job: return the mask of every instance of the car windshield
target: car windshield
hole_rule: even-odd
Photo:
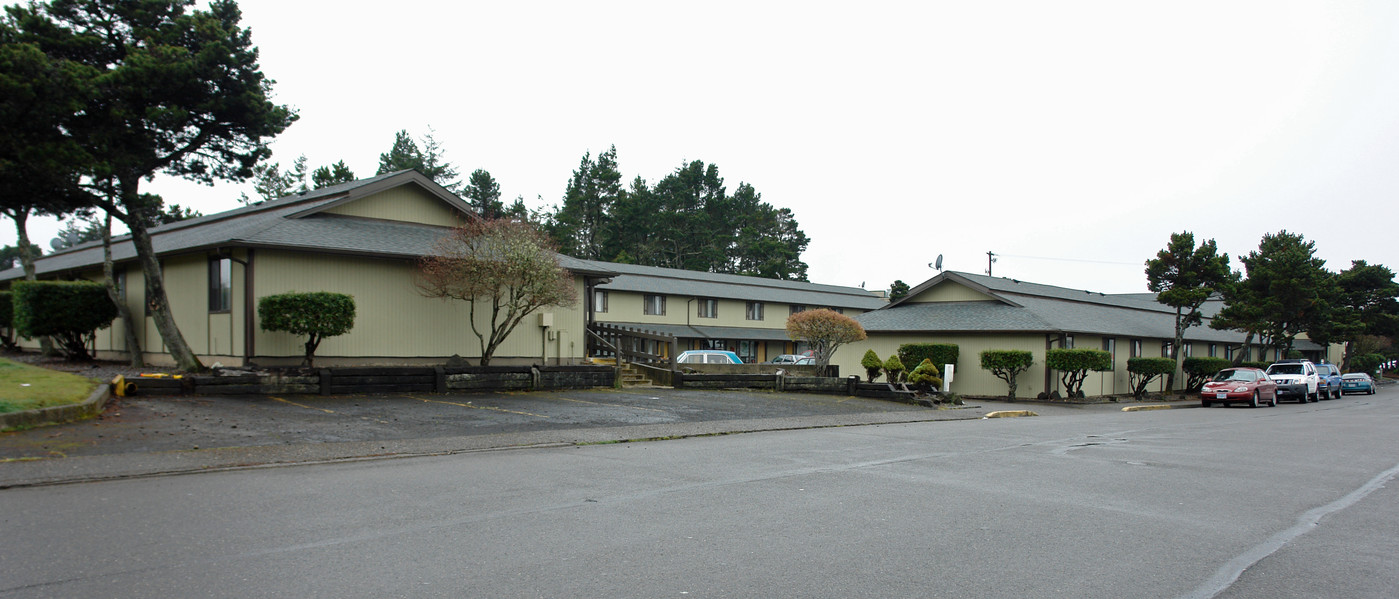
[[[1269,367],[1268,372],[1270,374],[1288,374],[1292,375],[1299,374],[1303,374],[1303,368],[1301,364],[1276,364]]]
[[[1255,372],[1246,370],[1227,370],[1217,373],[1212,380],[1216,382],[1233,381],[1239,381],[1244,382],[1257,380],[1257,376]]]

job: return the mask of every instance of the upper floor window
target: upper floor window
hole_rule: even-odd
[[[805,311],[808,307],[804,305],[794,304],[789,305],[789,314],[794,314]]]
[[[595,313],[606,313],[608,310],[608,292],[605,290],[600,290],[594,289],[594,302],[593,309]]]
[[[747,302],[746,307],[746,319],[758,321],[764,320],[763,311],[764,313],[764,304],[761,302]]]
[[[716,318],[717,316],[718,299],[709,299],[701,298],[697,300],[698,308],[698,317],[703,318]]]
[[[645,315],[665,315],[666,301],[666,296],[655,294],[647,294],[643,296],[643,310]]]
[[[209,263],[209,289],[208,308],[210,312],[227,312],[231,310],[231,299],[232,295],[231,282],[231,258],[210,258]]]

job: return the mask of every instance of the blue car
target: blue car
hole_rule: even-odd
[[[674,361],[678,364],[742,364],[743,362],[735,352],[720,350],[690,350],[681,353]]]
[[[1315,365],[1318,377],[1318,394],[1321,399],[1335,398],[1339,398],[1343,395],[1342,382],[1342,377],[1339,369],[1335,365],[1327,363],[1319,363]]]
[[[1343,393],[1360,393],[1373,394],[1376,392],[1374,382],[1368,374],[1362,373],[1349,373],[1342,376],[1341,388]]]

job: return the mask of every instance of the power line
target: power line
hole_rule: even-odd
[[[1140,266],[1144,266],[1145,262],[1138,263],[1136,262],[1131,263],[1112,261],[1063,258],[1017,255],[997,253],[995,256],[1037,260],[1069,262],[1091,263],[1117,265]]]

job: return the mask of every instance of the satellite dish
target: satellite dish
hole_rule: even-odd
[[[943,255],[939,254],[935,262],[935,267],[940,273],[942,269]]]

